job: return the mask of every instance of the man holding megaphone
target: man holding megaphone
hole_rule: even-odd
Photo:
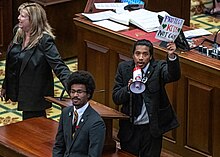
[[[176,49],[176,45],[172,42],[167,44],[167,56],[166,60],[155,60],[153,56],[153,46],[150,41],[143,39],[135,42],[132,53],[132,60],[119,63],[115,79],[115,85],[113,89],[113,100],[116,105],[122,105],[121,112],[122,112],[130,116],[130,119],[122,120],[119,121],[119,130],[118,137],[120,140],[121,149],[140,157],[160,157],[162,146],[162,137],[164,133],[179,126],[176,115],[169,101],[165,88],[165,84],[176,81],[180,79],[181,73],[178,56],[174,53]]]

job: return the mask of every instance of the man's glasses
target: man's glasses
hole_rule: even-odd
[[[79,95],[87,92],[88,91],[80,90],[70,90],[70,94],[74,94],[77,93]]]

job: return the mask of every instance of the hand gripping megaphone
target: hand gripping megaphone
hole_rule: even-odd
[[[137,68],[136,66],[133,70],[133,81],[130,85],[130,87],[129,87],[131,92],[136,94],[140,94],[140,93],[144,92],[144,91],[146,87],[144,83],[142,81],[142,73],[141,68],[137,66]]]

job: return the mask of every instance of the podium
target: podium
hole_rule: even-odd
[[[100,115],[103,119],[105,123],[106,127],[106,137],[104,146],[104,150],[108,151],[117,149],[116,148],[116,143],[113,139],[112,135],[113,123],[113,119],[122,119],[129,118],[128,116],[116,110],[106,106],[93,100],[90,100],[89,102],[92,108],[96,110]],[[63,108],[72,105],[72,103],[71,99],[67,98],[63,98],[61,101],[59,98],[49,97],[45,97],[46,100],[51,102],[57,104]]]

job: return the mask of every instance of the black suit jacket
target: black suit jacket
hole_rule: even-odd
[[[4,81],[3,86],[6,90],[6,99],[11,99],[18,102],[18,110],[27,111],[37,111],[46,109],[52,106],[51,102],[45,101],[44,96],[54,96],[54,82],[52,69],[56,75],[65,87],[66,85],[66,80],[70,73],[70,71],[61,58],[59,53],[55,45],[54,41],[52,37],[46,34],[45,33],[36,46],[23,52],[24,56],[23,56],[16,69],[11,69],[10,66],[11,62],[10,58],[12,49],[14,50],[19,49],[19,44],[11,44],[8,51],[6,58],[5,77]],[[15,79],[14,84],[7,83],[12,79]],[[17,71],[17,74],[13,77],[10,75]],[[14,90],[17,88],[17,91]]]
[[[53,150],[53,157],[101,157],[102,151],[104,144],[105,136],[105,132],[106,130],[104,122],[98,113],[89,105],[88,107],[83,114],[83,115],[79,123],[79,127],[76,131],[73,139],[72,136],[72,120],[73,108],[72,106],[64,108],[61,114],[60,118],[58,131],[56,137],[56,141]]]
[[[170,82],[177,81],[180,77],[181,73],[180,68],[178,57],[175,61],[171,61],[167,59],[167,61],[157,61],[151,60],[150,66],[149,66],[147,74],[148,78],[147,82],[145,83],[146,89],[142,94],[143,98],[145,102],[149,118],[150,131],[153,136],[157,137],[170,130],[179,126],[176,116],[169,101],[165,88],[165,84]],[[130,93],[128,89],[128,82],[132,77],[133,73],[133,69],[135,66],[133,59],[132,61],[126,61],[119,63],[119,64],[115,78],[115,85],[113,91],[113,100],[117,106],[122,104],[121,111],[129,116],[129,107]],[[120,126],[119,132],[118,137],[119,135],[120,140],[125,141],[129,139],[132,134],[133,124],[128,121],[130,120],[120,120],[119,124]]]

